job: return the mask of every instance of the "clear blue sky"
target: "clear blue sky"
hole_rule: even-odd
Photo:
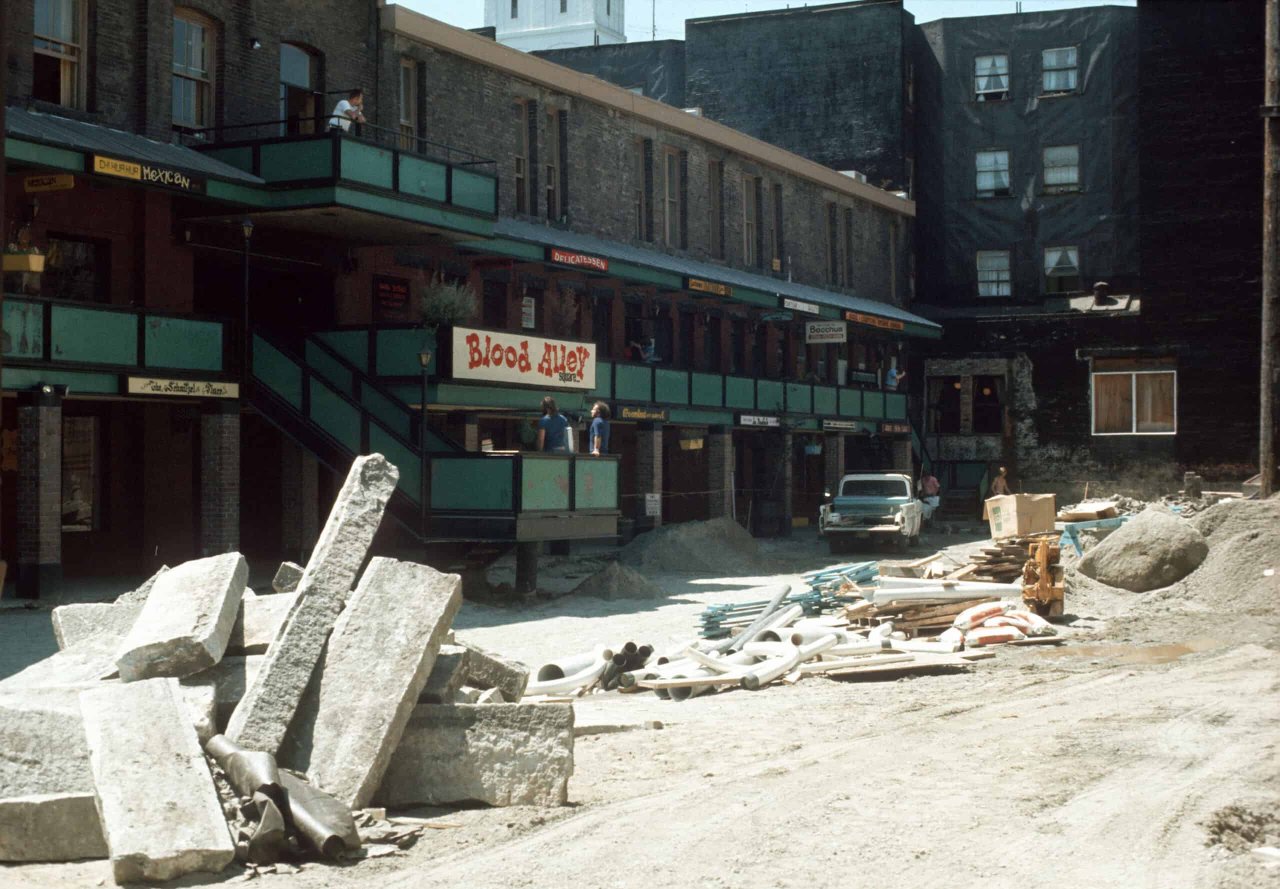
[[[629,41],[649,40],[655,12],[657,39],[683,39],[685,19],[819,4],[791,2],[784,0],[626,0],[626,31]],[[1016,0],[905,0],[905,6],[918,23],[940,18],[1014,13],[1017,6]],[[402,5],[459,27],[472,28],[483,26],[483,0],[398,0]],[[1022,9],[1026,12],[1104,5],[1135,6],[1137,0],[1111,0],[1110,4],[1095,0],[1022,0]]]

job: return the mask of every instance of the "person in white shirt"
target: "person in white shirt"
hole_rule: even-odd
[[[349,93],[347,98],[341,100],[336,104],[329,122],[329,130],[340,129],[345,132],[349,131],[352,122],[365,123],[365,118],[362,112],[363,104],[363,89],[354,89]]]

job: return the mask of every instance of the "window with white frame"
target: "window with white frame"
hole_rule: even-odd
[[[976,255],[978,286],[978,296],[983,297],[1011,297],[1010,250],[1002,251],[978,251]]]
[[[1045,50],[1042,53],[1042,92],[1047,94],[1076,92],[1077,88],[1077,47],[1065,47]]]
[[[200,129],[213,126],[213,94],[214,29],[210,21],[187,10],[176,10],[174,14],[173,56],[172,61],[172,125],[177,128]]]
[[[416,147],[417,125],[417,64],[413,59],[402,58],[400,62],[399,111],[400,148],[413,151]]]
[[[978,151],[975,157],[977,197],[1007,196],[1011,194],[1009,166],[1009,152],[1006,150]]]
[[[1074,145],[1046,147],[1043,151],[1044,192],[1049,193],[1064,193],[1078,191],[1080,186],[1079,173],[1079,145]]]
[[[1009,61],[1006,54],[979,55],[975,59],[975,101],[993,101],[1009,99]]]
[[[34,54],[32,70],[32,98],[67,107],[85,109],[87,9],[86,0],[34,0]]]
[[[1169,367],[1146,369],[1104,369],[1121,365],[1126,362],[1097,361],[1091,375],[1092,435],[1176,435],[1176,404],[1177,388],[1176,369]]]
[[[1079,265],[1078,248],[1073,246],[1046,247],[1044,254],[1045,293],[1056,294],[1077,292],[1081,290],[1081,279]]]

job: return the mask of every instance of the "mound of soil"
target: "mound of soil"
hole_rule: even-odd
[[[750,575],[765,568],[756,540],[730,517],[698,522],[689,522],[664,526],[639,536],[621,550],[620,561],[647,573],[682,573],[733,576]]]
[[[662,599],[667,597],[667,592],[654,584],[643,575],[633,569],[615,562],[611,562],[602,569],[584,580],[571,591],[571,595],[589,596],[608,600],[619,599]]]
[[[1210,548],[1203,536],[1192,524],[1161,507],[1151,507],[1139,514],[1085,554],[1077,566],[1080,572],[1107,585],[1137,592],[1143,592],[1167,586],[1187,576],[1203,562]]]

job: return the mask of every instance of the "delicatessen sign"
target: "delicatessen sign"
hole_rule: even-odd
[[[454,327],[452,337],[453,379],[482,381],[531,386],[588,390],[595,389],[597,346],[593,343],[554,340],[508,332],[488,331]]]

